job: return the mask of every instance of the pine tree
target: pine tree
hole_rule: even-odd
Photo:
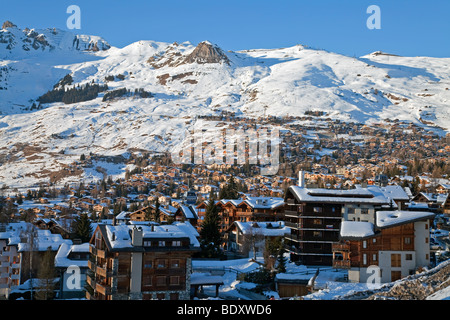
[[[277,270],[280,273],[282,273],[286,272],[286,264],[287,258],[285,257],[284,256],[286,250],[285,249],[283,244],[281,244],[279,249],[278,252],[277,263],[278,261]]]
[[[88,214],[82,214],[76,218],[75,221],[75,234],[77,238],[81,239],[82,242],[87,242],[90,240],[91,236],[93,230],[92,229],[91,223],[87,215]]]
[[[202,256],[207,257],[218,257],[220,254],[220,245],[222,240],[220,230],[220,222],[219,209],[216,205],[214,200],[210,200],[206,209],[205,216],[204,220],[201,226],[200,234],[201,242]]]
[[[220,190],[219,194],[219,198],[222,199],[238,199],[239,197],[238,187],[233,176],[231,175],[227,182],[227,184]]]

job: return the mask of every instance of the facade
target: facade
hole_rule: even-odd
[[[88,269],[88,263],[90,255],[89,244],[87,243],[70,245],[66,243],[63,243],[58,250],[55,257],[55,267],[59,276],[59,287],[58,298],[62,299],[81,298],[85,297],[86,274]]]
[[[307,265],[332,265],[332,244],[339,240],[340,225],[342,221],[359,221],[374,222],[375,210],[389,205],[390,201],[378,187],[362,188],[347,190],[341,190],[310,188],[306,188],[302,186],[290,186],[285,197],[286,207],[284,214],[286,224],[292,232],[285,239],[291,254],[291,260]]]
[[[190,293],[191,258],[194,252],[199,251],[199,244],[194,234],[191,224],[175,223],[170,225],[98,225],[90,241],[91,259],[88,264],[90,270],[87,276],[87,287],[86,298],[93,300],[149,300],[153,299],[172,300],[189,300]]]
[[[8,297],[11,290],[20,285],[21,263],[21,259],[17,244],[19,241],[18,236],[27,230],[27,223],[10,223],[3,225],[0,231],[0,296]]]
[[[373,266],[379,267],[380,273],[380,279],[381,283],[391,282],[412,274],[420,267],[428,267],[430,263],[430,224],[435,214],[428,212],[402,211],[377,211],[375,225],[369,222],[347,221],[342,222],[340,234],[340,241],[333,244],[333,268],[339,268],[348,269],[349,282],[366,282],[373,273]]]

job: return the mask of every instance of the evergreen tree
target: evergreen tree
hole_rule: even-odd
[[[154,220],[154,221],[159,223],[160,221],[161,214],[159,198],[157,196],[155,202]]]
[[[220,256],[220,245],[222,240],[220,232],[220,222],[219,209],[216,205],[214,200],[210,200],[206,209],[205,216],[204,220],[201,226],[200,234],[201,242],[201,254],[203,257],[207,257],[211,258]]]
[[[287,259],[284,255],[286,251],[283,244],[281,244],[279,249],[278,252],[277,263],[278,261],[277,270],[279,273],[283,273],[286,272],[286,263]]]
[[[56,271],[54,264],[54,255],[51,250],[51,248],[48,248],[40,262],[38,272],[39,283],[39,287],[37,291],[35,296],[36,300],[49,300],[53,299],[54,295]]]
[[[219,199],[237,199],[239,198],[238,187],[234,178],[231,174],[228,180],[226,185],[220,190],[219,195]]]
[[[82,242],[87,242],[90,240],[92,232],[92,227],[90,219],[89,219],[87,214],[82,214],[76,218],[75,221],[75,234],[77,238],[81,239]]]

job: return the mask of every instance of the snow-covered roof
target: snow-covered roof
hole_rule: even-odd
[[[399,210],[395,211],[378,211],[376,214],[376,227],[381,228],[389,227],[394,225],[412,222],[420,220],[431,219],[435,217],[434,213],[422,211],[404,211]]]
[[[248,198],[244,201],[248,204],[253,208],[256,209],[274,209],[283,205],[284,205],[284,200],[283,198],[275,197],[246,197]]]
[[[341,224],[340,233],[340,237],[345,239],[350,238],[363,238],[372,236],[375,234],[374,230],[374,226],[373,224],[369,222],[357,221],[343,221]]]
[[[72,241],[68,239],[63,239],[60,234],[53,234],[48,230],[43,230],[37,229],[37,237],[35,242],[37,246],[36,249],[38,251],[46,251],[49,247],[53,251],[57,251],[60,245],[64,243],[72,244]],[[18,245],[18,251],[21,252],[30,250],[30,245],[26,242],[19,242]]]
[[[184,216],[188,219],[197,219],[196,210],[194,206],[189,206],[181,205],[180,208]]]
[[[396,185],[389,185],[383,187],[371,186],[367,187],[370,189],[375,188],[379,188],[385,195],[385,196],[394,200],[403,200],[408,201],[409,197],[405,190],[400,186]]]
[[[285,226],[284,222],[245,222],[235,221],[234,223],[244,235],[249,234],[259,234],[265,236],[283,236],[290,233],[290,228]]]
[[[173,238],[174,239],[189,238],[191,246],[198,247],[200,245],[197,239],[198,233],[188,222],[178,222],[173,224],[163,225],[153,224],[152,226],[143,224],[138,227],[142,229],[144,240],[149,239]],[[136,225],[127,225],[122,224],[118,225],[102,225],[106,232],[107,239],[112,249],[129,249],[133,248],[132,241],[131,232],[133,228],[136,228]]]
[[[356,203],[379,204],[389,204],[390,200],[385,195],[379,188],[360,188],[345,190],[314,188],[305,188],[297,186],[291,186],[290,189],[300,202],[313,202],[336,203]]]
[[[88,266],[88,260],[79,260],[69,259],[68,257],[71,252],[76,252],[89,253],[89,243],[85,243],[76,245],[71,245],[68,243],[62,243],[59,249],[55,256],[55,267],[66,267],[66,268],[71,266],[86,267]]]
[[[340,235],[341,239],[360,239],[373,236],[375,235],[377,230],[390,227],[393,227],[397,225],[404,224],[427,219],[433,219],[435,215],[431,212],[419,211],[407,211],[398,210],[394,211],[377,211],[375,225],[370,222],[356,221],[341,221]]]

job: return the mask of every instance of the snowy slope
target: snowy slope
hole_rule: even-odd
[[[0,156],[15,159],[0,167],[0,184],[19,185],[32,183],[36,170],[55,170],[77,158],[82,153],[113,155],[126,154],[130,148],[160,151],[171,150],[183,140],[186,130],[215,124],[195,119],[199,116],[222,111],[231,111],[254,117],[262,116],[267,105],[266,114],[302,116],[309,110],[324,110],[330,118],[369,123],[392,119],[408,120],[420,124],[423,120],[450,131],[450,58],[404,57],[375,53],[359,58],[354,58],[298,45],[290,48],[248,50],[237,52],[226,51],[206,41],[196,45],[187,42],[179,44],[150,41],[139,41],[122,48],[111,47],[105,40],[94,36],[77,36],[65,31],[51,29],[31,31],[10,27],[0,31]],[[31,110],[30,106],[67,74],[71,74],[74,83],[66,88],[88,83],[107,84],[110,91],[118,88],[141,89],[152,93],[152,97],[144,98],[130,97],[102,102],[103,92],[94,100],[70,104],[59,102],[41,105],[41,110]],[[31,155],[20,151],[20,142],[40,148]],[[112,82],[104,78],[116,76]]]

